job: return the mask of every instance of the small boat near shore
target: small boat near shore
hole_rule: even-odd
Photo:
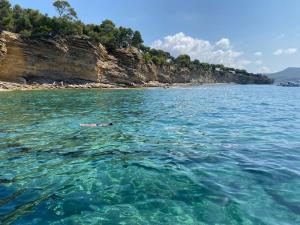
[[[300,87],[300,83],[292,82],[283,82],[285,83],[280,83],[276,86],[287,87]]]

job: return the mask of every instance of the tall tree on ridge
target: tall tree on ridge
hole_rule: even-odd
[[[133,35],[132,41],[132,45],[135,47],[140,48],[144,41],[143,41],[141,33],[139,31],[135,31]]]
[[[53,5],[56,9],[59,15],[59,17],[64,17],[70,19],[77,19],[77,14],[75,10],[71,6],[68,1],[64,0],[55,0],[53,4]]]

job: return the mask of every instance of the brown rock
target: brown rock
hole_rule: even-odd
[[[212,70],[194,70],[187,68],[177,68],[171,65],[157,66],[152,62],[145,61],[142,53],[137,48],[118,49],[109,54],[103,46],[94,42],[87,37],[83,36],[55,37],[23,38],[16,34],[8,32],[1,32],[0,37],[0,80],[33,84],[54,84],[50,87],[69,87],[68,84],[102,83],[99,87],[108,87],[102,84],[117,84],[135,87],[138,86],[152,86],[158,82],[167,84],[172,83],[227,83],[231,82],[240,83],[267,83],[269,79],[256,76],[247,76],[220,71]],[[85,88],[94,88],[94,85],[84,85]]]

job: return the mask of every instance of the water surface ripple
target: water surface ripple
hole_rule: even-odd
[[[271,86],[249,86],[221,85],[186,88],[136,90],[71,90],[14,92],[0,92],[0,224],[52,224],[150,224],[195,224],[199,225],[210,224],[272,224],[276,225],[300,224],[300,89]],[[81,128],[79,123],[114,122],[114,126],[103,128]]]

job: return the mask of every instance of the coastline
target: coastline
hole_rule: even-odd
[[[62,85],[58,84],[22,84],[14,82],[8,82],[0,81],[0,92],[15,91],[23,91],[46,90],[52,90],[65,89],[76,90],[80,89],[84,90],[91,89],[124,90],[130,89],[149,88],[168,88],[183,87],[187,87],[207,85],[215,86],[216,85],[232,85],[236,83],[176,83],[168,84],[170,83],[151,82],[143,84],[133,84],[129,85],[117,84],[93,83],[94,82],[83,84],[66,84]]]
[[[41,84],[36,83],[30,84],[25,84],[13,82],[10,82],[0,81],[0,92],[13,91],[22,91],[43,90],[47,90],[70,89],[84,89],[82,90],[91,89],[125,89],[148,88],[160,88],[183,87],[188,87],[198,85],[196,86],[204,85],[201,83],[196,84],[190,83],[174,83],[172,84],[156,82],[150,82],[143,84],[129,84],[131,85],[116,84],[94,83],[94,82],[82,84],[61,84],[57,83],[51,84],[45,84],[47,83]],[[211,83],[215,85],[218,83]]]
[[[84,36],[53,36],[25,38],[18,34],[5,31],[0,33],[0,80],[14,83],[5,83],[0,84],[0,89],[9,90],[25,90],[71,88],[75,89],[104,88],[138,88],[151,87],[186,86],[204,84],[226,83],[249,84],[271,84],[272,80],[260,74],[256,74],[248,73],[247,71],[224,67],[223,65],[205,64],[198,63],[196,67],[189,58],[187,65],[178,63],[175,59],[172,62],[160,65],[145,57],[148,53],[134,47],[119,48],[109,52],[103,45]],[[163,59],[167,62],[169,59]]]

